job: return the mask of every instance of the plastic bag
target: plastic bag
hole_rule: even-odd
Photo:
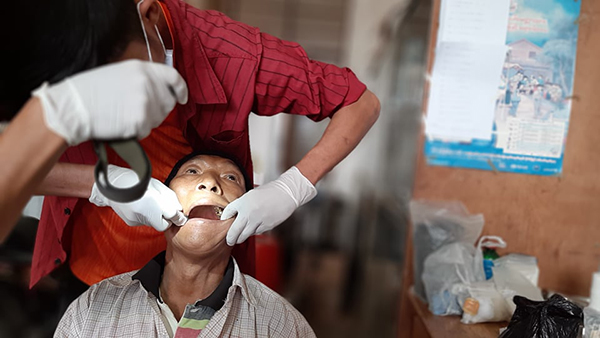
[[[462,203],[456,201],[448,202],[411,201],[410,206],[411,219],[413,226],[413,232],[414,254],[413,253],[414,288],[415,294],[425,301],[426,299],[424,285],[421,278],[423,273],[423,267],[426,258],[444,245],[456,242],[464,242],[473,245],[481,233],[484,223],[483,215],[470,215]]]
[[[505,298],[510,313],[514,312],[516,308],[516,304],[514,302],[514,296],[521,296],[536,301],[542,301],[544,300],[540,289],[535,285],[526,277],[522,274],[520,270],[510,265],[497,264],[497,265],[493,267],[493,280],[498,290]]]
[[[520,254],[508,254],[510,255],[503,256],[499,258],[494,261],[494,266],[503,267],[508,267],[517,272],[518,272],[530,281],[534,286],[538,285],[539,276],[540,270],[539,270],[536,257]]]
[[[455,289],[458,295],[458,299],[463,311],[461,322],[469,324],[488,322],[493,322],[508,321],[512,314],[507,307],[506,302],[502,294],[496,288],[494,283],[490,281],[475,283],[468,285],[456,285]]]
[[[584,315],[584,328],[585,326],[584,337],[587,338],[600,338],[600,312],[590,307],[587,307],[583,309]]]
[[[541,302],[533,301],[517,295],[514,299],[514,303],[517,304],[517,308],[507,328],[498,338],[577,338],[583,325],[583,310],[560,295],[554,295],[549,300]]]
[[[422,278],[430,311],[436,315],[460,315],[462,312],[461,306],[458,301],[455,284],[469,284],[482,281],[486,278],[483,273],[483,268],[476,272],[474,264],[475,249],[473,245],[465,243],[458,242],[443,246],[432,254],[425,260]]]

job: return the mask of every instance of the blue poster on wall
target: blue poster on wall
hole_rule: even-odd
[[[425,152],[428,164],[541,175],[560,175],[562,171],[563,155],[568,128],[573,88],[579,16],[581,1],[575,0],[511,0],[506,42],[508,50],[497,88],[492,134],[489,139],[475,139],[459,142],[440,139],[428,135],[425,144]]]

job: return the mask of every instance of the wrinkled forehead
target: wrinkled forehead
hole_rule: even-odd
[[[194,157],[183,163],[178,171],[178,175],[182,173],[184,168],[192,166],[197,166],[203,168],[213,168],[224,171],[229,171],[233,170],[241,174],[241,171],[238,167],[232,160],[218,156],[212,155],[198,155]]]

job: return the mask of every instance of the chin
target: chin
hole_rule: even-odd
[[[228,247],[225,239],[228,231],[234,219],[224,220],[212,220],[192,218],[182,227],[174,226],[170,227],[167,234],[167,240],[173,243],[176,247],[180,247],[186,252],[202,254],[215,251],[223,247]]]

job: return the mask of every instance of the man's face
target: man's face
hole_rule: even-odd
[[[187,252],[199,254],[211,252],[217,247],[226,246],[225,237],[234,219],[220,221],[220,212],[231,202],[245,193],[245,184],[243,175],[239,168],[230,160],[216,156],[200,155],[193,158],[184,164],[170,183],[170,187],[176,194],[183,208],[183,212],[188,218],[188,222],[183,227],[171,226],[166,233],[167,240]]]

